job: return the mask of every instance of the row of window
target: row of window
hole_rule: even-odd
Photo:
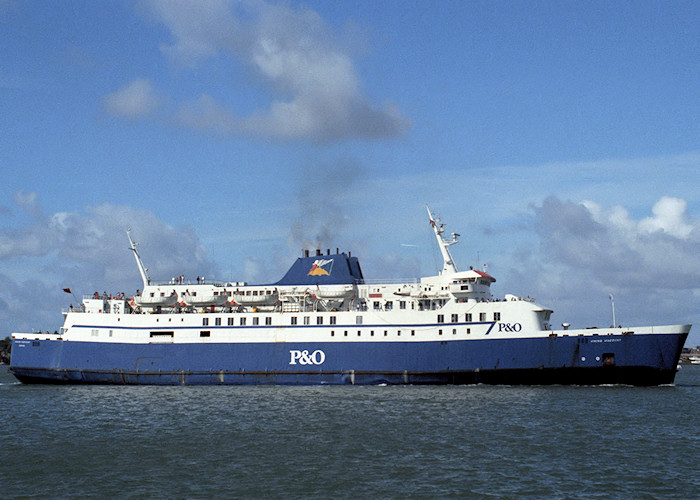
[[[482,311],[479,315],[479,321],[483,322],[487,321],[487,313]],[[501,312],[493,312],[493,321],[501,321]],[[473,317],[472,313],[465,313],[465,322],[473,322]],[[437,323],[445,323],[445,316],[442,314],[437,314]],[[455,323],[459,322],[459,314],[451,314],[451,322]]]
[[[271,290],[247,290],[242,292],[237,289],[235,292],[231,291],[220,291],[222,292],[214,291],[213,294],[215,296],[222,295],[226,295],[231,298],[233,295],[258,296],[271,295],[278,292]],[[189,290],[186,292],[193,297],[198,296],[196,291],[189,292]],[[165,292],[161,292],[160,294],[161,298],[166,296]],[[154,297],[154,293],[150,292],[150,297]]]
[[[151,337],[173,336],[172,332],[151,332]],[[200,330],[200,337],[206,338],[211,336],[211,331],[207,330]],[[375,330],[369,330],[369,337],[375,337]],[[344,338],[349,336],[349,331],[344,329],[343,334]],[[356,333],[358,338],[362,336],[362,331],[357,329]],[[389,330],[383,330],[383,336],[386,337],[389,335]],[[402,336],[402,330],[396,330],[396,336]],[[410,332],[410,336],[415,336],[415,330],[411,329]],[[335,330],[331,330],[331,337],[335,336],[336,332]],[[439,328],[438,333],[439,335],[443,335],[443,330]],[[456,336],[457,332],[456,327],[451,333]],[[471,333],[471,329],[467,328],[465,333],[470,334]]]
[[[150,338],[174,338],[174,331],[150,331]],[[211,331],[207,330],[200,330],[200,337],[204,338],[211,337]],[[369,337],[375,337],[375,330],[369,330]],[[349,336],[349,331],[344,329],[343,334],[344,338]],[[356,333],[357,337],[362,337],[362,330],[357,330]],[[386,337],[389,335],[389,330],[383,330],[383,336]],[[402,330],[395,330],[396,335],[400,337],[402,334]],[[453,336],[457,334],[457,330],[455,327],[451,332]],[[331,330],[330,337],[334,337],[336,333],[335,330]],[[410,336],[415,336],[415,330],[411,329],[410,332]],[[470,334],[471,333],[471,329],[467,328],[465,333]],[[439,329],[438,334],[443,336],[443,330]],[[97,336],[96,330],[93,330],[93,336]],[[110,331],[110,336],[112,335],[112,331]]]
[[[393,310],[393,301],[390,300],[383,303],[375,300],[373,303],[373,309],[377,311],[382,309],[388,311]],[[407,307],[407,302],[402,299],[399,303],[399,309],[404,311]],[[415,303],[411,302],[411,309],[415,309]]]
[[[272,323],[272,317],[264,317],[264,323],[260,322],[261,317],[252,317],[250,324],[254,326],[262,324],[270,326]],[[238,321],[238,326],[248,326],[248,317],[241,316]],[[474,321],[473,313],[464,313],[464,322],[469,323]],[[459,314],[451,314],[450,319],[451,324],[460,322]],[[488,322],[487,313],[480,312],[478,322]],[[298,316],[290,316],[290,325],[300,325]],[[301,325],[311,325],[311,316],[303,316]],[[501,312],[493,312],[492,321],[501,321]],[[324,325],[324,316],[317,316],[315,325]],[[334,325],[338,322],[336,316],[330,316],[328,319],[330,325]],[[202,320],[202,326],[210,326],[210,318],[205,316]],[[230,316],[227,320],[227,326],[235,326],[235,318]],[[445,323],[445,315],[437,314],[437,323]],[[222,318],[218,317],[214,319],[214,326],[222,326]],[[356,316],[356,324],[363,324],[362,316]],[[185,318],[180,318],[183,323]],[[155,321],[159,321],[158,317]],[[167,321],[171,321],[170,317]]]
[[[348,330],[343,330],[343,337],[348,337],[349,333]],[[383,336],[386,337],[389,335],[389,330],[383,330]],[[362,337],[362,331],[357,329],[357,337]],[[370,330],[369,334],[371,337],[375,336],[375,330]],[[396,335],[401,336],[403,330],[396,330]],[[457,333],[457,328],[453,328],[451,334],[456,335]],[[415,336],[415,330],[411,329],[410,332],[410,336]],[[471,329],[466,327],[466,333],[469,334],[471,333]],[[438,332],[439,335],[443,335],[443,329],[439,329]],[[331,337],[335,336],[335,331],[331,329]]]
[[[247,326],[248,317],[244,316],[239,316],[238,323],[239,326]],[[261,324],[260,317],[255,316],[251,318],[251,325],[256,326]],[[302,316],[303,325],[311,325],[311,316]],[[299,318],[296,316],[290,316],[290,325],[298,325]],[[501,321],[501,312],[493,312],[493,321]],[[437,323],[445,323],[445,314],[437,314]],[[450,319],[452,323],[459,323],[459,314],[452,314]],[[315,325],[324,325],[324,316],[317,316]],[[487,321],[487,313],[483,312],[479,314],[479,321],[483,322]],[[466,313],[464,321],[468,323],[473,321],[472,313]],[[330,316],[328,324],[333,325],[337,324],[337,316]],[[263,324],[268,326],[272,325],[272,317],[266,316]],[[222,318],[218,317],[214,319],[214,326],[222,326]],[[228,326],[235,326],[235,317],[228,317]],[[205,316],[202,320],[202,326],[209,326],[209,318]],[[362,324],[363,317],[358,315],[356,318],[356,324]]]
[[[247,326],[248,317],[240,316],[238,321],[239,326]],[[252,317],[251,325],[255,326],[260,325],[261,317]],[[303,325],[311,325],[311,316],[303,316]],[[290,325],[298,325],[298,317],[293,315],[290,319]],[[272,317],[268,316],[264,318],[264,325],[272,325]],[[214,326],[222,326],[222,318],[218,317],[214,319]],[[235,326],[235,318],[229,317],[227,320],[227,326]],[[316,319],[316,325],[322,325],[324,324],[322,316],[318,316]],[[334,315],[329,318],[329,324],[333,325],[336,324],[337,319]],[[204,317],[202,321],[202,326],[209,326],[209,318]],[[361,316],[357,316],[357,324],[362,324]]]

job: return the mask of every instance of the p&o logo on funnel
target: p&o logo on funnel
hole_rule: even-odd
[[[333,259],[326,260],[320,259],[314,260],[314,262],[310,270],[307,275],[316,276],[329,276],[332,270],[333,263]]]

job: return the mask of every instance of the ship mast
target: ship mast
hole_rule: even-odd
[[[131,228],[127,228],[127,234],[130,244],[130,248],[134,253],[136,261],[143,283],[144,290],[150,282],[147,272],[147,268],[144,266],[136,247],[136,245],[131,238],[130,234]]]
[[[448,247],[458,242],[459,233],[452,233],[452,240],[446,241],[441,234],[444,232],[444,224],[441,223],[439,216],[433,216],[427,204],[425,205],[429,216],[430,224],[432,227],[440,249],[444,262],[442,271],[440,273],[441,275],[457,273],[458,271],[450,253]]]

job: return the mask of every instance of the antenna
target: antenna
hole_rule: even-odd
[[[615,309],[614,298],[613,294],[610,293],[609,296],[610,302],[611,300],[612,310],[612,316],[613,326],[614,328],[616,324]]]
[[[448,241],[444,240],[442,235],[444,232],[444,224],[441,223],[439,216],[434,216],[431,212],[427,204],[425,205],[429,216],[430,224],[433,229],[436,238],[443,258],[443,268],[440,274],[450,274],[458,272],[448,248],[449,246],[457,243],[458,241],[459,234],[455,233],[452,233],[452,240]]]

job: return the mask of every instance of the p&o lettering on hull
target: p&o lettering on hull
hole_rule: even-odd
[[[307,350],[290,350],[290,365],[296,365],[297,363],[301,365],[320,365],[324,363],[326,356],[323,350],[315,350],[311,353]]]

